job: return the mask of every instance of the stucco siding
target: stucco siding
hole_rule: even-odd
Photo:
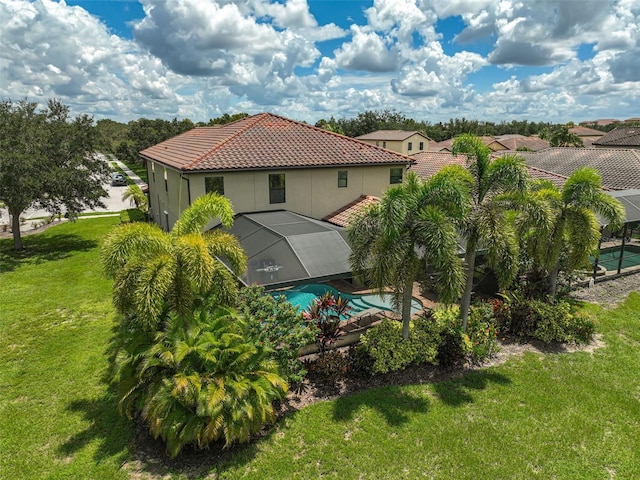
[[[391,166],[377,166],[357,167],[277,170],[213,173],[184,173],[182,181],[183,187],[180,193],[180,173],[167,169],[168,193],[164,190],[163,166],[155,164],[155,181],[153,181],[150,169],[149,184],[154,221],[167,229],[167,216],[163,213],[168,211],[168,225],[170,229],[181,211],[189,205],[189,193],[192,201],[205,193],[205,177],[210,176],[220,176],[224,178],[224,194],[232,202],[235,213],[242,213],[283,209],[314,218],[320,219],[342,207],[362,195],[382,196],[385,190],[389,187]],[[269,199],[269,174],[285,173],[285,182],[286,202],[270,204]],[[347,187],[338,187],[338,171],[347,171]]]

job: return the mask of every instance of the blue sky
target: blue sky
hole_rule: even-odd
[[[322,117],[351,117],[366,110],[392,109],[418,120],[436,122],[461,117],[495,121],[528,119],[559,122],[640,116],[640,0],[277,0],[182,0],[102,1],[0,0],[0,97],[43,101],[54,96],[69,104],[74,112],[125,121],[142,117],[206,120],[226,113],[267,111],[314,123]]]

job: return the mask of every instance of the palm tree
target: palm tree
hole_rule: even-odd
[[[485,249],[487,263],[496,274],[501,288],[505,288],[513,279],[517,271],[517,240],[509,212],[515,200],[525,192],[528,176],[523,159],[519,155],[508,154],[491,161],[491,151],[478,136],[463,134],[456,138],[452,146],[452,152],[456,155],[461,154],[467,156],[467,169],[472,178],[467,217],[462,225],[462,232],[466,240],[465,252],[466,274],[466,281],[460,309],[463,331],[466,331],[467,322],[473,287],[476,256],[480,245]]]
[[[186,316],[172,315],[163,331],[157,333],[151,345],[138,354],[132,349],[121,359],[119,371],[119,404],[121,411],[132,417],[134,412],[140,411],[153,436],[162,438],[166,443],[167,453],[174,458],[188,443],[203,448],[213,441],[224,440],[225,448],[235,442],[246,442],[266,424],[273,421],[276,416],[272,401],[284,398],[288,388],[286,382],[277,372],[277,362],[267,359],[266,349],[244,339],[242,319],[229,310],[217,307],[210,311],[200,310]]]
[[[234,276],[219,259],[223,257],[235,274],[240,274],[246,269],[246,257],[236,237],[219,229],[202,232],[210,220],[219,218],[223,226],[228,227],[233,223],[233,211],[229,199],[213,193],[197,198],[182,214],[170,233],[164,232],[156,225],[141,223],[124,224],[114,229],[104,240],[101,251],[101,259],[106,275],[115,280],[113,290],[113,301],[119,313],[135,317],[145,330],[154,331],[170,310],[184,315],[193,307],[197,297],[212,298],[223,306],[234,304],[237,290]]]
[[[547,228],[542,225],[528,230],[525,237],[528,250],[538,267],[548,272],[548,285],[550,297],[554,299],[557,292],[558,275],[561,268],[561,257],[563,252],[568,252],[566,264],[562,268],[569,272],[585,265],[589,256],[597,247],[600,236],[600,227],[596,214],[607,220],[610,228],[614,230],[622,226],[625,218],[625,210],[620,202],[602,191],[601,176],[596,170],[585,166],[575,171],[569,178],[561,191],[549,181],[538,181],[534,187],[534,195],[548,204],[551,212],[551,220]]]
[[[123,201],[129,200],[137,208],[146,213],[148,209],[148,201],[147,197],[142,190],[139,185],[135,184],[131,184],[123,193],[122,198]]]
[[[388,286],[392,289],[396,302],[401,305],[403,328],[403,338],[408,338],[411,313],[411,305],[413,284],[419,273],[427,274],[427,267],[433,271],[442,302],[453,302],[457,300],[462,283],[462,267],[460,259],[457,255],[458,249],[456,233],[452,218],[463,216],[464,190],[458,184],[448,181],[448,175],[438,174],[426,182],[421,181],[413,172],[409,172],[404,182],[387,190],[380,203],[372,205],[352,218],[347,229],[347,236],[352,249],[350,260],[354,276],[382,292]]]

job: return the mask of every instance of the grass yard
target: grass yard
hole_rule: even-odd
[[[372,390],[329,402],[315,404],[282,420],[267,436],[230,457],[211,452],[211,462],[202,466],[202,454],[192,457],[188,453],[174,463],[154,462],[146,469],[155,475],[135,478],[390,478],[629,479],[640,478],[640,294],[634,292],[621,307],[609,312],[589,307],[599,318],[606,346],[594,352],[543,355],[529,353],[496,367],[487,368],[447,382]],[[103,380],[108,362],[106,353],[113,321],[109,281],[102,276],[98,260],[98,242],[119,218],[101,218],[65,223],[24,239],[29,255],[13,254],[11,238],[0,241],[0,478],[62,478],[116,479],[129,477],[120,465],[132,460],[133,427],[117,415],[114,397]],[[191,457],[199,466],[189,465]]]

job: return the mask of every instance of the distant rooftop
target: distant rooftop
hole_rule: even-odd
[[[635,146],[636,147],[640,146],[640,127],[618,127],[609,132],[593,143],[593,145],[600,146],[623,147]]]
[[[356,139],[361,140],[371,140],[394,141],[402,141],[416,134],[420,135],[429,140],[431,139],[423,133],[419,131],[390,130],[378,130],[373,132],[372,132],[356,137]]]

